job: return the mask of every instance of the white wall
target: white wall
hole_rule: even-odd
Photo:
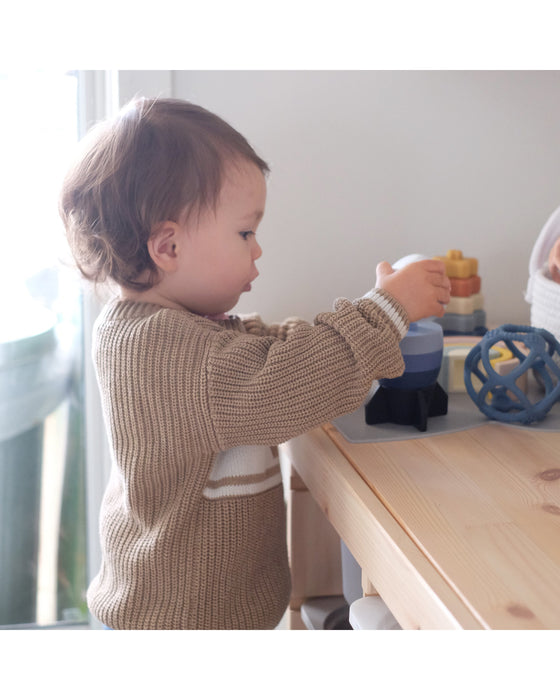
[[[269,321],[295,314],[311,319],[317,311],[329,308],[335,296],[358,297],[374,283],[376,263],[384,258],[391,262],[408,253],[443,254],[450,248],[460,248],[466,256],[478,258],[489,323],[529,323],[529,308],[523,299],[530,251],[544,221],[560,201],[560,71],[535,72],[243,71],[155,71],[147,73],[124,71],[122,99],[134,93],[169,94],[194,101],[218,113],[243,133],[271,167],[267,212],[258,234],[264,250],[259,266],[261,273],[250,294],[241,298],[237,311],[258,311]]]

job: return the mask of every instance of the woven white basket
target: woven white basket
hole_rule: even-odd
[[[531,306],[531,326],[548,330],[560,341],[560,285],[551,279],[548,272],[548,256],[553,245],[560,236],[560,206],[550,217],[543,228],[534,246],[529,263],[529,279],[525,297]]]

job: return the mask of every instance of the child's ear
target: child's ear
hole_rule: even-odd
[[[166,272],[172,272],[176,269],[177,261],[177,248],[179,228],[175,222],[169,221],[165,221],[155,227],[147,243],[148,251],[152,260],[158,268]]]

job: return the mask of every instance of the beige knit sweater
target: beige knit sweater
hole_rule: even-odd
[[[404,309],[385,292],[375,291],[358,301],[337,300],[334,311],[319,314],[313,324],[292,321],[268,327],[257,317],[218,321],[145,303],[117,300],[108,304],[97,321],[93,351],[114,465],[99,514],[103,565],[88,591],[88,604],[94,616],[114,629],[264,629],[276,627],[287,606],[291,587],[286,548],[285,510],[279,466],[271,447],[360,406],[375,378],[397,376],[405,370],[398,344],[409,326]]]

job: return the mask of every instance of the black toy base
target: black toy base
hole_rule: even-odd
[[[447,414],[448,402],[448,396],[437,382],[431,386],[415,390],[403,390],[380,387],[365,407],[365,418],[368,425],[391,422],[400,425],[412,425],[422,432],[427,431],[427,418]]]

